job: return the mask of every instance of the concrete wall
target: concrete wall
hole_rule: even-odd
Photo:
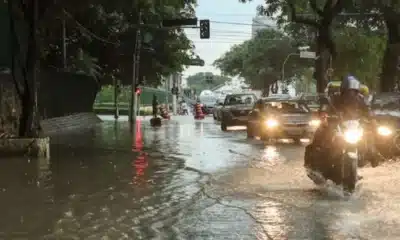
[[[91,78],[83,75],[61,72],[48,72],[39,74],[38,105],[40,114],[43,119],[49,119],[56,118],[83,113],[92,112],[93,103],[99,88],[97,82]],[[20,113],[20,106],[18,97],[16,93],[12,79],[10,74],[0,73],[0,132],[8,132],[13,134],[17,133],[18,126],[17,124]],[[76,117],[70,121],[73,126],[73,121],[80,121]],[[64,124],[68,124],[66,120],[63,120]]]

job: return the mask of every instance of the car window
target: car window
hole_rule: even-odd
[[[232,96],[227,96],[227,97],[225,100],[224,106],[225,105],[232,105],[249,104],[253,104],[255,101],[255,97],[252,95],[230,95]]]
[[[265,105],[265,110],[268,111],[276,111],[282,113],[305,113],[309,112],[309,111],[306,106],[303,105],[296,102],[266,102]]]

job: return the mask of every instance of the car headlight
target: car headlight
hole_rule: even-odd
[[[273,128],[279,125],[279,122],[277,120],[273,119],[268,119],[265,123],[268,128]]]
[[[344,132],[344,140],[349,143],[351,144],[355,144],[359,142],[361,139],[363,135],[363,130],[361,129],[349,129]]]
[[[378,134],[384,136],[388,136],[392,134],[393,132],[390,128],[383,126],[379,126],[377,130]]]
[[[310,126],[317,127],[321,124],[321,120],[315,119],[313,121],[312,119],[309,123]]]

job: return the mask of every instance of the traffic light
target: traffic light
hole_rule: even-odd
[[[210,20],[200,20],[200,38],[203,39],[209,39],[210,37]]]
[[[135,93],[138,95],[142,94],[141,93],[141,87],[140,89],[139,84],[136,84],[135,87]]]

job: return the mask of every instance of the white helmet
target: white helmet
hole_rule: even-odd
[[[341,87],[341,92],[345,91],[346,90],[355,90],[360,91],[361,87],[361,83],[353,76],[349,75],[350,76],[345,77],[341,83],[340,89]]]

